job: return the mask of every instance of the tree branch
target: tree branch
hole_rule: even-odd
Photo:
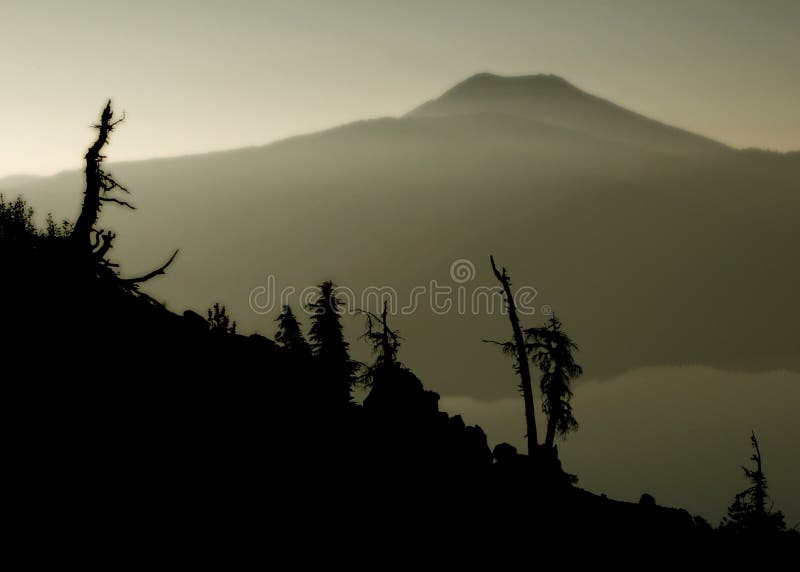
[[[102,202],[112,202],[131,209],[136,211],[136,207],[125,201],[120,200],[112,197],[104,197],[102,196],[98,199]]]
[[[117,236],[115,234],[109,231],[110,232],[104,233],[99,235],[99,242],[102,242],[101,246],[96,250],[94,251],[94,255],[99,259],[103,259],[111,248],[113,239]]]
[[[143,276],[137,278],[123,279],[122,282],[126,284],[136,284],[140,283],[145,282],[159,275],[165,274],[165,270],[169,267],[174,260],[180,250],[176,250],[165,264],[158,268]]]

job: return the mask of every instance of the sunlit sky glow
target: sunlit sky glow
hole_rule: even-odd
[[[471,1],[412,0],[266,1],[30,1],[0,0],[0,75],[3,84],[0,111],[0,176],[22,173],[45,174],[79,166],[82,152],[91,135],[87,129],[108,96],[127,112],[129,124],[115,140],[111,158],[117,160],[181,154],[257,144],[358,119],[401,114],[479,70],[505,74],[556,73],[584,89],[651,117],[707,135],[738,147],[755,146],[780,150],[800,149],[800,2],[789,0],[752,1],[722,0],[657,2],[646,0],[586,1]]]

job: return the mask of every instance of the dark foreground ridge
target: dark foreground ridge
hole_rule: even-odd
[[[98,140],[87,154],[85,205],[75,224],[49,222],[45,230],[37,229],[23,200],[0,203],[0,252],[3,274],[3,382],[13,390],[10,417],[12,433],[8,472],[26,499],[28,516],[34,520],[46,512],[78,521],[84,518],[123,519],[126,526],[175,527],[182,532],[221,523],[265,519],[285,532],[326,528],[326,535],[362,536],[393,531],[503,539],[558,536],[638,538],[655,542],[679,539],[702,541],[726,538],[684,510],[662,507],[646,494],[638,504],[617,501],[577,488],[576,478],[562,470],[556,447],[532,444],[526,456],[505,443],[490,451],[484,431],[438,409],[439,398],[396,358],[401,337],[387,325],[387,315],[367,315],[366,341],[374,347],[377,361],[369,366],[350,361],[339,323],[333,284],[325,282],[315,303],[308,342],[288,307],[281,316],[276,340],[239,334],[222,306],[214,306],[207,318],[193,312],[173,313],[138,289],[141,284],[165,272],[176,256],[145,276],[126,278],[110,257],[115,235],[96,226],[104,203],[128,206],[125,189],[103,170],[101,152],[116,124],[109,103],[100,122]],[[537,340],[564,335],[554,327],[527,331]],[[360,381],[369,391],[362,404],[353,403],[350,390]],[[568,406],[567,401],[550,404],[551,409]],[[548,427],[548,444],[557,429]]]

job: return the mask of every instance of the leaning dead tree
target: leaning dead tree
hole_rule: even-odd
[[[515,368],[521,379],[520,389],[523,395],[526,424],[526,436],[529,455],[533,453],[538,445],[538,441],[535,417],[534,400],[531,378],[525,342],[520,324],[514,299],[511,289],[511,281],[505,266],[499,271],[492,256],[489,257],[494,275],[503,287],[509,317],[513,334],[513,341],[506,344],[501,344],[506,352],[515,356]]]
[[[107,157],[101,153],[109,141],[109,137],[117,125],[124,121],[125,116],[115,120],[110,99],[101,114],[100,123],[93,127],[98,130],[97,139],[89,148],[85,156],[85,186],[82,209],[72,229],[71,238],[80,253],[88,258],[94,267],[105,273],[112,272],[116,275],[115,269],[118,265],[108,260],[107,255],[111,249],[116,235],[110,231],[105,231],[96,227],[104,203],[112,203],[131,209],[136,208],[125,200],[120,199],[117,191],[128,194],[128,189],[121,185],[108,173],[103,170],[103,162]],[[162,266],[142,276],[120,280],[122,286],[135,289],[138,284],[165,273],[166,269],[174,260],[178,252],[177,249]]]

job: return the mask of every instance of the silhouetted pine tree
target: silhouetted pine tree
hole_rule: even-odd
[[[542,373],[540,387],[543,398],[542,409],[548,419],[546,436],[544,445],[549,448],[553,448],[556,434],[564,436],[578,428],[578,424],[573,415],[570,400],[572,396],[570,381],[582,375],[582,369],[574,360],[572,353],[579,348],[562,329],[562,324],[554,314],[545,326],[526,330],[527,349],[532,361]]]
[[[755,433],[751,431],[751,442],[754,452],[751,458],[755,465],[753,469],[742,466],[745,476],[750,483],[750,487],[736,495],[733,503],[728,509],[727,517],[724,518],[720,528],[725,532],[739,534],[745,533],[766,536],[784,532],[786,528],[783,514],[779,511],[774,512],[766,506],[769,498],[767,481],[763,468],[763,460]]]
[[[349,344],[344,337],[340,317],[341,301],[335,296],[335,285],[329,280],[320,285],[320,293],[317,299],[307,306],[312,312],[309,336],[312,350],[319,373],[324,378],[322,382],[323,390],[335,402],[347,403],[351,402],[351,392],[356,380],[355,375],[359,365],[349,357]]]
[[[305,360],[311,358],[311,349],[302,332],[301,327],[290,306],[285,305],[277,319],[278,325],[278,329],[275,335],[275,341],[286,349],[295,358],[299,360]]]

